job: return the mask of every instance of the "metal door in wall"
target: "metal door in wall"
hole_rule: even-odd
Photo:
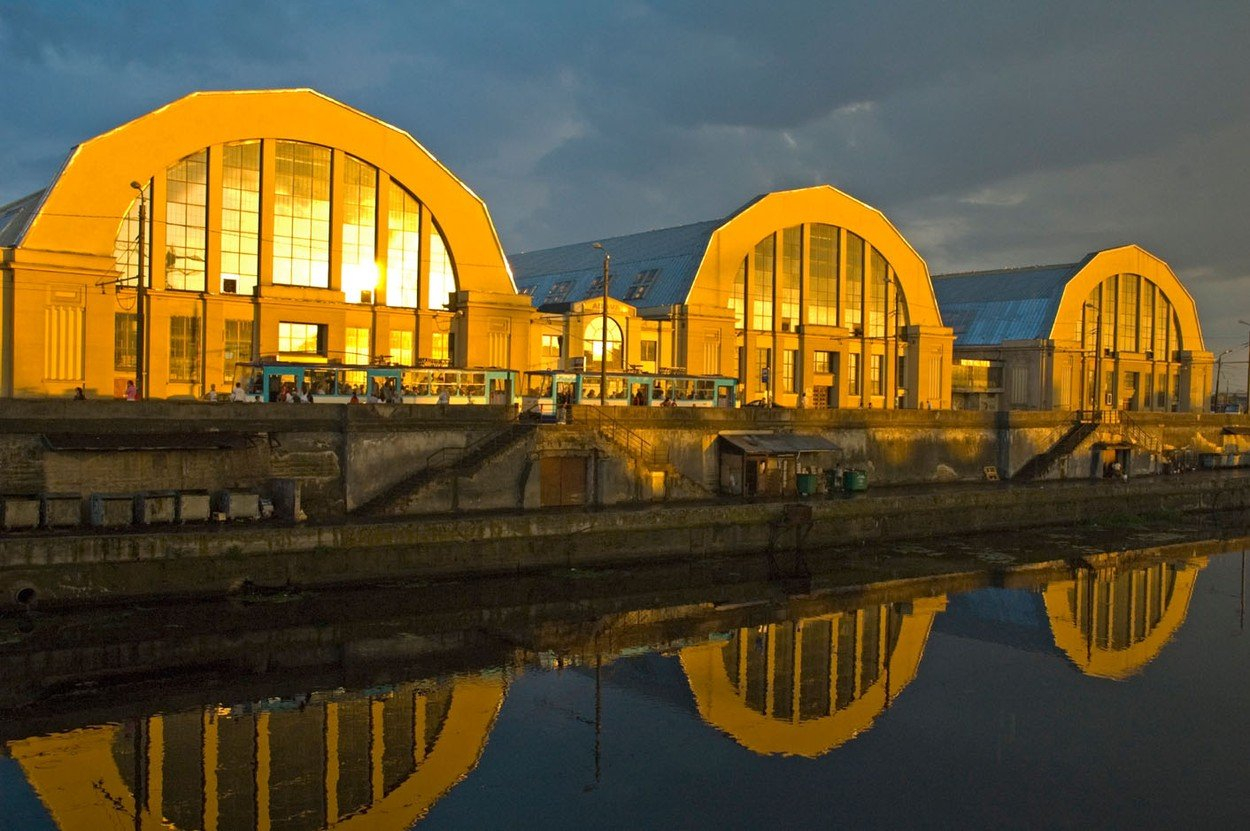
[[[554,506],[577,506],[584,505],[586,501],[586,476],[587,466],[585,457],[545,457],[540,460],[541,505],[545,507]]]

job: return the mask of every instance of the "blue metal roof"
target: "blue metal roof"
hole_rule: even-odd
[[[9,247],[18,245],[42,202],[45,190],[40,190],[0,207],[0,247]]]
[[[1087,261],[1080,263],[941,275],[935,275],[932,280],[943,322],[955,331],[955,346],[996,345],[1005,341],[1049,338],[1065,287]]]
[[[666,306],[685,302],[712,233],[724,223],[724,218],[680,226],[597,240],[611,255],[610,297],[637,307]],[[508,256],[518,290],[531,294],[535,306],[566,302],[575,302],[601,296],[602,289],[597,280],[602,277],[603,252],[586,242]]]

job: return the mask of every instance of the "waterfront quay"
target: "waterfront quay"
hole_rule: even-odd
[[[1071,414],[926,411],[679,410],[575,408],[570,424],[528,424],[509,407],[475,407],[10,401],[0,417],[1,491],[6,495],[6,531],[0,537],[0,587],[5,607],[86,603],[276,588],[367,583],[400,578],[504,574],[883,542],[989,531],[1098,522],[1106,517],[1205,513],[1246,507],[1250,484],[1236,469],[1161,475],[1162,457],[1126,440],[1122,423],[1099,424],[1030,483],[1013,474],[1031,467],[1073,430]],[[1227,415],[1157,414],[1135,423],[1161,447],[1184,448],[1191,458],[1236,459],[1242,418]],[[160,522],[133,507],[150,496],[192,495],[274,506],[272,518],[250,509],[238,517],[217,510],[203,521]],[[747,437],[779,439],[772,446],[820,446],[819,452],[761,457],[758,494],[731,491],[725,459]],[[72,507],[62,527],[11,527],[9,507],[38,501]],[[850,493],[831,486],[836,469],[864,471],[868,492]],[[124,506],[121,522],[102,522],[101,495]],[[1109,446],[1125,472],[1114,480],[1102,475]],[[820,487],[803,496],[793,484],[803,470]]]

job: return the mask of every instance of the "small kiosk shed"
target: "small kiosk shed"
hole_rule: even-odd
[[[800,475],[816,477],[807,483],[820,481],[820,471],[833,467],[842,451],[836,444],[822,436],[766,433],[720,433],[719,438],[719,482],[722,493],[745,496],[782,496],[809,495],[813,490],[800,489]]]

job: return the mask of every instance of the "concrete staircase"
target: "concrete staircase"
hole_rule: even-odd
[[[516,421],[509,424],[502,429],[486,435],[463,447],[448,447],[435,451],[428,456],[423,467],[357,508],[354,513],[361,516],[379,516],[388,514],[431,484],[446,478],[471,476],[480,470],[487,462],[531,435],[538,426],[533,422]]]
[[[705,495],[714,493],[714,489],[685,475],[672,464],[667,445],[652,443],[610,414],[610,407],[587,408],[588,416],[594,430],[621,449],[647,472],[664,472],[667,490],[675,483]]]

